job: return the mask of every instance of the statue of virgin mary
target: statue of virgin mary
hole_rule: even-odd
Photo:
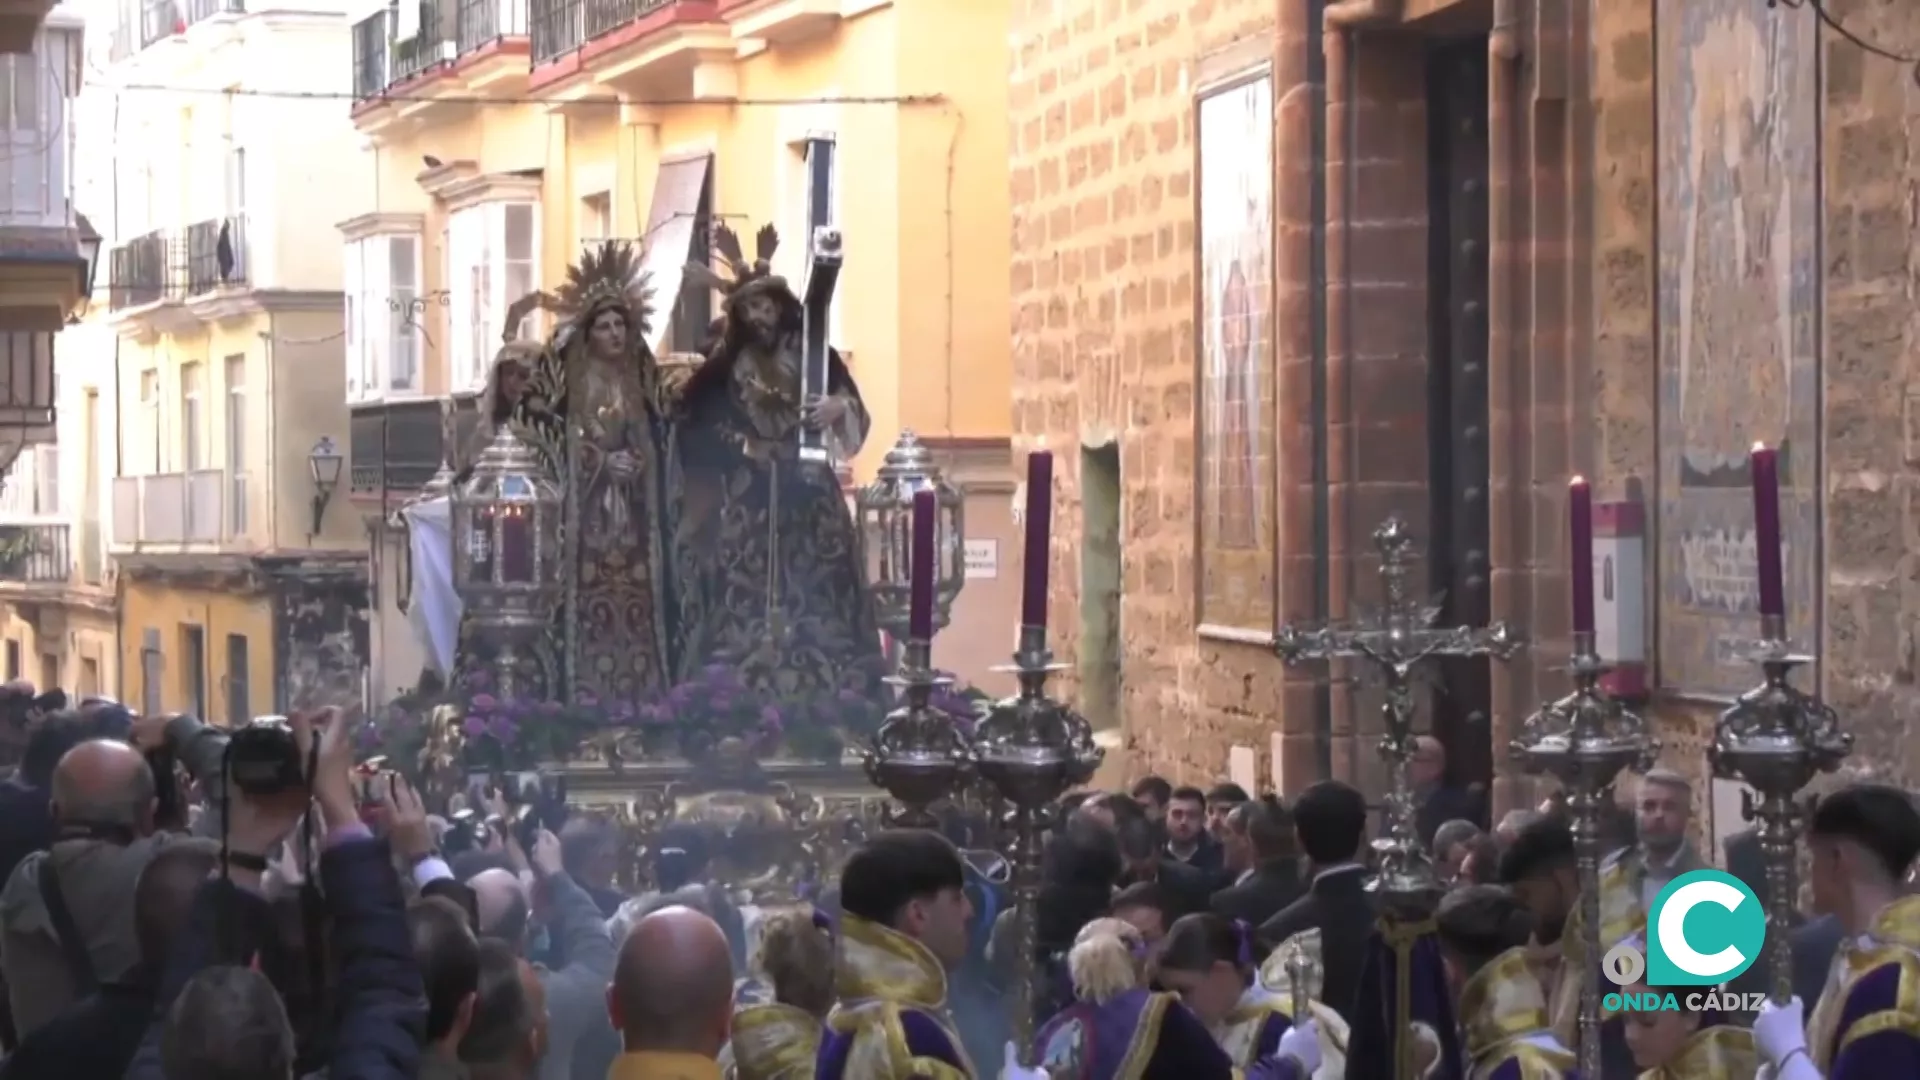
[[[529,441],[553,469],[565,495],[561,550],[563,597],[558,626],[562,692],[569,699],[632,704],[665,688],[671,680],[668,583],[666,578],[667,440],[660,402],[658,363],[645,343],[650,291],[632,246],[610,240],[569,269],[565,283],[543,303],[559,320],[552,343],[533,363],[519,410]]]

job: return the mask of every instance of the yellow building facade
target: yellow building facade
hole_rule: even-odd
[[[973,571],[954,613],[954,653],[941,661],[982,682],[1010,648],[1014,604],[1010,376],[1006,0],[956,4],[934,0],[752,0],[734,3],[643,0],[587,7],[576,0],[536,0],[481,29],[450,1],[415,24],[383,11],[355,27],[356,127],[370,139],[361,212],[342,221],[350,292],[373,320],[365,364],[348,379],[354,418],[354,497],[378,526],[434,472],[426,427],[439,423],[435,399],[480,391],[506,306],[531,289],[552,289],[585,246],[609,239],[637,242],[657,293],[649,343],[658,355],[698,348],[719,298],[681,293],[683,266],[711,259],[709,225],[724,222],[750,247],[759,227],[771,223],[782,238],[773,269],[801,287],[812,225],[831,224],[842,232],[846,256],[829,331],[859,384],[873,427],[852,469],[852,484],[868,482],[900,432],[913,430],[965,492]],[[389,693],[413,684],[423,663],[404,616],[400,537],[375,543],[374,681]],[[396,376],[390,357],[418,363]]]
[[[286,709],[313,678],[291,678],[330,635],[355,636],[352,611],[363,608],[366,588],[361,523],[334,493],[344,487],[347,416],[342,399],[345,343],[339,253],[329,225],[345,201],[354,137],[336,102],[261,93],[270,76],[347,53],[345,16],[303,12],[246,12],[195,8],[194,18],[158,40],[144,24],[120,36],[103,81],[123,89],[111,132],[119,192],[107,260],[105,325],[112,354],[96,392],[112,397],[117,413],[108,546],[117,572],[119,696],[143,710],[183,710],[227,723]],[[358,680],[357,664],[329,678],[340,686]],[[199,93],[206,84],[239,88],[239,93]]]

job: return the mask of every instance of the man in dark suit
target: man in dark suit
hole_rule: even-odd
[[[1212,878],[1205,872],[1164,855],[1159,844],[1160,834],[1151,822],[1143,816],[1124,818],[1116,823],[1115,829],[1124,868],[1118,884],[1121,888],[1142,883],[1156,883],[1172,907],[1173,917],[1206,910],[1213,883]]]
[[[1321,936],[1322,1001],[1351,1021],[1375,917],[1374,905],[1364,888],[1369,874],[1358,859],[1367,829],[1367,808],[1364,796],[1354,787],[1332,779],[1314,783],[1295,802],[1292,813],[1295,836],[1307,859],[1310,878],[1306,893],[1258,926],[1264,939],[1278,946],[1303,931],[1318,930]]]
[[[1228,814],[1224,854],[1226,869],[1238,873],[1234,883],[1212,895],[1212,910],[1223,917],[1257,926],[1296,900],[1303,890],[1289,816],[1276,800],[1266,797],[1241,803]]]
[[[1470,821],[1484,828],[1486,824],[1484,800],[1475,789],[1450,785],[1446,777],[1447,759],[1444,744],[1428,734],[1415,739],[1415,752],[1410,764],[1411,779],[1417,796],[1416,829],[1422,845],[1432,851],[1436,832],[1443,823],[1456,819]]]
[[[1211,878],[1218,878],[1223,870],[1221,848],[1206,829],[1207,811],[1205,794],[1197,787],[1183,786],[1173,790],[1169,798],[1165,822],[1167,854],[1173,859],[1201,870]]]

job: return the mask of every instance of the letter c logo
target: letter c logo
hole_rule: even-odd
[[[1704,954],[1692,948],[1686,939],[1685,928],[1686,916],[1700,904],[1715,904],[1730,913],[1736,912],[1748,897],[1743,891],[1721,881],[1702,879],[1683,885],[1668,897],[1660,913],[1657,928],[1660,943],[1667,958],[1683,972],[1703,978],[1722,978],[1749,961],[1736,946],[1729,945],[1712,954]]]

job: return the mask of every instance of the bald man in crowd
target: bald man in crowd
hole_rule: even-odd
[[[156,831],[157,796],[154,777],[141,751],[124,742],[96,739],[80,743],[61,757],[50,786],[57,836],[50,850],[24,858],[0,892],[0,953],[17,1028],[22,1039],[98,987],[122,979],[141,960],[132,900],[142,871],[160,851],[173,844],[192,843],[217,853],[217,842]],[[49,899],[58,902],[64,913],[49,907]],[[78,940],[68,941],[65,925]]]
[[[614,980],[608,991],[607,1006],[611,1022],[621,1035],[623,1051],[608,1074],[608,1080],[721,1080],[718,1058],[729,1039],[733,1008],[731,953],[724,932],[710,917],[692,909],[674,905],[636,921],[620,949]]]
[[[1443,743],[1431,735],[1416,736],[1413,756],[1410,762],[1410,778],[1416,793],[1416,829],[1421,842],[1431,850],[1438,827],[1447,821],[1465,820],[1484,827],[1486,823],[1484,803],[1480,793],[1470,786],[1461,786],[1449,780],[1447,751]]]

